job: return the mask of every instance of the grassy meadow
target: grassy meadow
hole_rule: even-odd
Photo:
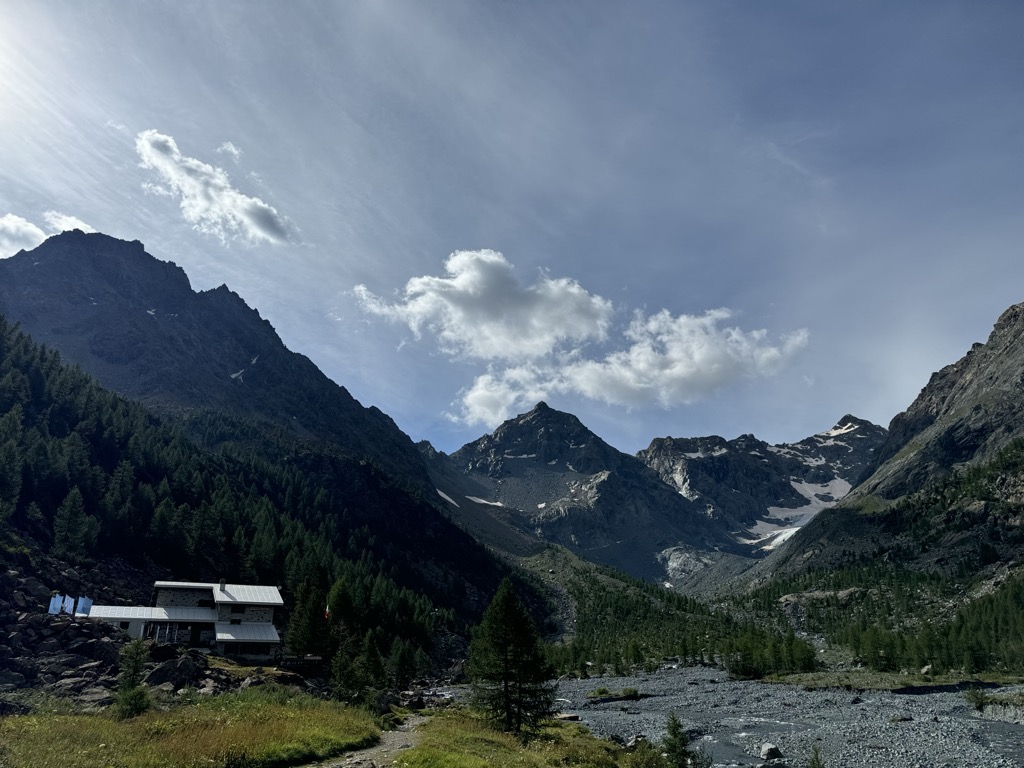
[[[435,715],[421,728],[419,746],[401,752],[395,757],[397,766],[404,768],[543,768],[558,766],[585,766],[595,768],[613,768],[619,764],[620,750],[612,743],[595,738],[585,728],[573,723],[552,723],[525,743],[514,736],[496,731],[481,717],[467,710],[453,710]]]
[[[368,712],[271,687],[203,699],[167,710],[154,710],[131,720],[118,721],[108,713],[84,714],[41,713],[0,719],[0,768],[274,768],[311,762],[377,743],[381,732]]]

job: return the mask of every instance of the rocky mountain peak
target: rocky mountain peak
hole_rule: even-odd
[[[571,467],[575,471],[587,474],[620,464],[624,455],[613,448],[582,424],[576,416],[552,408],[541,401],[530,411],[508,420],[497,427],[492,434],[484,436],[453,453],[452,460],[471,469],[484,471],[494,478],[506,473],[506,462],[522,459],[528,459],[553,465],[560,464]]]
[[[222,409],[273,422],[300,436],[334,440],[357,456],[371,458],[378,465],[420,487],[429,488],[425,464],[410,440],[380,410],[363,407],[342,387],[329,380],[308,358],[288,350],[271,324],[226,285],[203,292],[194,292],[184,271],[173,263],[154,258],[138,241],[126,242],[103,234],[72,231],[51,237],[37,248],[0,261],[0,312],[20,324],[34,339],[58,350],[64,359],[77,364],[106,387],[164,413],[178,414],[196,409]]]

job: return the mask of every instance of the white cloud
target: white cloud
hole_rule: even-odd
[[[219,146],[215,151],[218,153],[228,154],[236,164],[239,162],[243,153],[241,149],[236,145],[229,141],[226,141]]]
[[[735,327],[721,327],[721,322],[732,316],[727,310],[717,309],[700,316],[670,314],[666,309],[647,317],[638,312],[623,335],[631,343],[626,349],[610,352],[601,359],[582,359],[576,354],[500,369],[491,369],[476,378],[471,386],[461,392],[457,412],[449,417],[465,424],[492,427],[554,394],[573,394],[614,405],[635,408],[668,408],[700,401],[733,381],[745,377],[768,376],[780,371],[808,341],[808,331],[801,330],[783,337],[779,344],[769,344],[765,330],[745,331]]]
[[[500,253],[486,250],[454,252],[446,262],[447,277],[419,277],[408,280],[402,301],[389,304],[360,285],[354,291],[364,311],[406,324],[420,339],[425,328],[434,333],[443,352],[455,357],[487,360],[489,368],[460,393],[453,420],[491,427],[553,394],[572,394],[627,408],[671,407],[696,402],[738,379],[776,374],[807,344],[808,332],[800,329],[772,343],[766,330],[745,331],[726,322],[733,317],[728,309],[713,309],[701,315],[673,314],[665,309],[650,315],[637,311],[617,340],[608,338],[614,309],[610,301],[589,293],[572,279],[543,277],[531,286],[523,286],[514,276],[513,267]],[[579,342],[603,342],[612,349],[601,354],[588,355]]]
[[[497,373],[491,371],[476,378],[472,385],[460,393],[460,402],[456,404],[459,412],[448,415],[451,420],[469,425],[482,425],[493,427],[517,414],[529,409],[539,401],[548,397],[554,389],[561,389],[555,380],[556,372],[551,368],[538,365],[525,365],[503,370]]]
[[[436,335],[443,351],[453,355],[488,360],[519,361],[547,356],[564,343],[605,339],[613,310],[611,302],[589,293],[572,279],[542,277],[531,285],[523,285],[516,277],[513,266],[500,253],[490,250],[452,252],[445,264],[447,277],[414,277],[407,282],[402,301],[390,304],[375,295],[362,285],[356,286],[355,293],[365,311],[407,324],[419,339],[425,327]]]
[[[801,330],[784,337],[778,345],[769,343],[766,330],[744,331],[737,327],[724,327],[719,324],[731,317],[729,310],[716,309],[699,316],[685,314],[674,316],[665,309],[649,317],[637,313],[624,335],[631,343],[627,349],[613,352],[600,361],[588,360],[570,363],[563,373],[571,388],[589,398],[620,405],[637,406],[659,405],[666,408],[700,400],[734,380],[747,376],[765,376],[775,374],[807,343],[808,332]]]
[[[47,236],[45,232],[34,224],[23,218],[9,212],[0,218],[0,258],[6,258],[13,255],[23,249],[31,249],[43,242]]]
[[[43,219],[51,230],[56,233],[77,229],[83,232],[90,233],[97,231],[78,217],[77,217],[53,210],[49,210],[43,213]]]
[[[155,130],[146,130],[136,136],[136,150],[140,158],[141,167],[155,171],[160,178],[161,185],[144,184],[146,190],[180,197],[180,205],[183,216],[198,231],[218,237],[225,243],[230,239],[240,237],[251,242],[285,243],[293,238],[291,224],[276,209],[259,198],[246,196],[232,186],[227,171],[181,153],[174,139]]]

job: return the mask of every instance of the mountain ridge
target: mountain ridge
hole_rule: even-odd
[[[963,357],[935,372],[907,410],[896,415],[890,425],[888,438],[879,449],[876,459],[850,499],[851,503],[869,496],[895,499],[921,489],[928,482],[946,475],[958,466],[990,458],[1013,440],[1024,437],[1024,414],[1018,405],[1024,398],[1024,303],[1017,303],[1001,313],[985,343],[974,343]]]
[[[362,406],[345,388],[327,378],[306,356],[287,350],[271,324],[226,285],[196,293],[182,268],[149,255],[140,241],[127,242],[98,233],[85,233],[75,230],[51,237],[36,248],[0,261],[0,310],[38,341],[50,345],[110,389],[140,401],[158,412],[178,415],[199,409],[222,409],[262,418],[291,430],[299,437],[331,440],[363,459],[370,460],[424,492],[431,490],[425,467],[412,441],[379,408]]]
[[[757,558],[826,506],[844,496],[886,430],[848,414],[833,428],[794,444],[771,446],[748,434],[730,441],[717,436],[698,438],[655,438],[650,447],[632,456],[614,449],[586,427],[576,416],[553,409],[541,400],[532,410],[505,421],[491,432],[447,456],[421,444],[430,457],[429,468],[439,494],[449,503],[452,514],[500,549],[503,542],[521,552],[542,542],[558,543],[583,556],[649,580],[678,582],[722,557]]]

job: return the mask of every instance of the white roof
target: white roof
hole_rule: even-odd
[[[158,581],[154,585],[156,589],[164,588],[181,589],[200,589],[211,590],[215,603],[240,603],[254,605],[262,605],[283,606],[284,602],[277,587],[270,586],[235,584],[225,584],[223,591],[218,583]]]
[[[90,618],[114,620],[124,620],[139,619],[148,621],[215,622],[217,618],[217,610],[212,608],[176,607],[171,606],[163,607],[93,605],[88,614]]]
[[[280,643],[280,637],[275,627],[269,623],[258,623],[252,622],[239,624],[215,623],[216,641],[266,642],[275,643]]]

